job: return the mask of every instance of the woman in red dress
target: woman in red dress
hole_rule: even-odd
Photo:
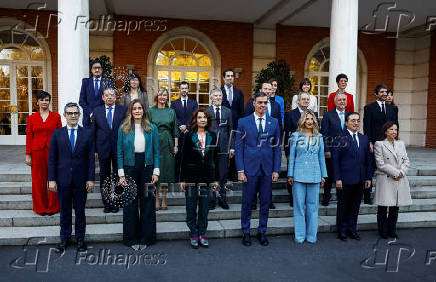
[[[27,123],[26,150],[25,163],[31,167],[32,184],[33,211],[40,215],[52,215],[59,212],[60,208],[56,192],[48,191],[47,185],[48,171],[48,165],[49,145],[52,133],[56,129],[62,127],[60,114],[49,111],[49,107],[51,100],[51,95],[44,91],[37,93],[37,103],[39,111],[29,116]]]

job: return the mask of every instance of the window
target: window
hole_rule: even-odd
[[[203,44],[197,40],[186,36],[169,39],[162,47],[157,54],[155,61],[157,80],[158,78],[158,87],[165,87],[169,89],[172,102],[179,98],[179,82],[184,81],[189,82],[189,96],[197,101],[200,107],[209,106],[209,92],[211,80],[212,67],[213,65],[210,54]]]
[[[25,140],[27,119],[29,115],[37,110],[36,101],[36,95],[38,91],[45,89],[45,83],[44,79],[45,75],[45,60],[46,56],[43,49],[35,38],[23,31],[19,31],[14,29],[9,29],[0,31],[0,144],[24,144]]]
[[[330,50],[328,46],[320,48],[309,60],[308,72],[308,76],[312,84],[312,94],[317,97],[318,103],[318,111],[320,118],[327,111],[328,99],[329,67],[329,62]]]

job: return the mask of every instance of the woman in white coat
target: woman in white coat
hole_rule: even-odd
[[[412,205],[409,183],[406,175],[409,165],[409,161],[405,147],[404,141],[398,140],[398,128],[396,124],[392,122],[386,122],[382,128],[382,141],[376,141],[374,148],[374,152],[377,169],[375,173],[376,177],[376,181],[375,204],[378,205],[377,216],[378,230],[381,237],[385,239],[389,237],[398,238],[396,227],[398,216],[399,206]]]

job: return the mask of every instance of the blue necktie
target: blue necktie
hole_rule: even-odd
[[[356,135],[358,134],[354,133],[353,136],[353,142],[356,149],[357,150],[359,146],[358,145],[357,139]]]
[[[71,129],[70,140],[71,146],[71,150],[74,151],[75,141],[75,129]]]
[[[341,127],[343,131],[344,128],[344,112],[340,112],[339,117],[340,117]]]
[[[112,106],[109,106],[108,108],[107,121],[109,128],[112,129]]]
[[[262,122],[263,118],[258,118],[259,122],[258,131],[258,136],[260,137],[263,133],[263,129]]]
[[[232,88],[228,88],[229,94],[228,100],[230,105],[231,106],[232,106],[233,98]]]
[[[99,91],[98,83],[99,79],[95,79],[94,84],[95,82],[94,87],[94,92],[95,96],[98,96],[98,89]]]

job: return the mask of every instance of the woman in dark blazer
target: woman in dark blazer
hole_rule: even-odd
[[[51,95],[44,91],[40,91],[36,98],[39,111],[29,116],[27,123],[26,150],[25,163],[31,167],[32,183],[32,191],[33,211],[40,215],[52,215],[60,210],[58,198],[55,192],[48,191],[47,187],[48,173],[48,165],[49,145],[52,133],[56,129],[62,127],[60,114],[49,111],[49,107],[51,100]]]
[[[123,243],[128,246],[132,247],[134,250],[145,249],[147,245],[154,244],[156,236],[156,222],[155,207],[154,184],[158,181],[158,177],[160,173],[159,166],[159,147],[158,130],[156,126],[149,121],[145,106],[139,99],[131,101],[126,117],[118,131],[117,153],[118,169],[118,173],[121,185],[127,186],[126,175],[132,178],[137,185],[138,193],[134,200],[123,208]]]
[[[145,107],[145,111],[147,111],[149,107],[149,103],[148,96],[143,86],[141,81],[141,77],[138,74],[134,73],[130,73],[125,82],[124,89],[124,94],[120,99],[120,104],[129,107],[130,102],[136,99],[139,99],[143,103]]]
[[[185,135],[182,153],[181,170],[181,182],[180,186],[186,197],[186,210],[187,216],[186,221],[191,233],[191,246],[197,250],[199,244],[204,247],[208,248],[208,242],[205,235],[208,223],[207,219],[208,215],[208,208],[211,195],[211,190],[209,186],[212,184],[214,191],[218,185],[218,173],[216,172],[217,166],[216,134],[210,131],[212,124],[212,116],[205,110],[199,110],[194,112],[190,122],[191,131]],[[198,203],[198,219],[197,216],[197,201]]]

